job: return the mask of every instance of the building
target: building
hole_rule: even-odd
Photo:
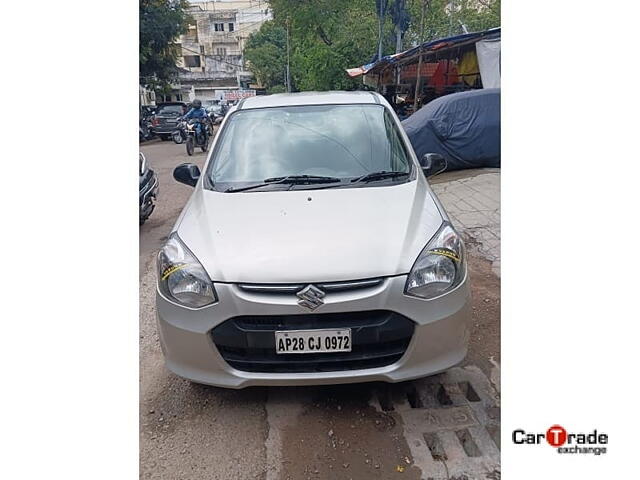
[[[245,67],[243,53],[245,42],[249,35],[259,29],[262,23],[272,18],[271,11],[266,0],[219,0],[199,2],[192,0],[189,12],[193,20],[186,33],[182,35],[177,42],[179,50],[178,66],[180,70],[179,80],[170,95],[159,95],[156,101],[189,101],[196,97],[203,100],[221,99],[226,91],[249,89],[254,77]]]

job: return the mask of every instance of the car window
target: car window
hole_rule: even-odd
[[[210,166],[209,177],[214,184],[222,183],[228,185],[259,182],[267,178],[291,175],[309,175],[337,177],[341,179],[353,179],[373,172],[384,171],[411,172],[411,163],[401,137],[389,112],[382,105],[324,105],[320,106],[302,106],[241,110],[233,113],[223,131]]]
[[[178,114],[182,114],[184,108],[180,105],[165,105],[167,106],[162,106],[158,108],[157,113],[159,115],[168,114],[172,114],[176,113]]]

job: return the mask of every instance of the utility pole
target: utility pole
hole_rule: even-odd
[[[290,67],[290,56],[289,33],[289,18],[287,18],[286,23],[286,43],[287,53],[286,76],[286,84],[287,92],[291,94],[291,90]]]
[[[419,57],[416,75],[416,81],[414,94],[413,113],[415,113],[417,109],[418,98],[420,91],[420,77],[422,61],[422,44],[424,41],[424,20],[426,5],[427,0],[423,0],[422,5],[421,15],[420,30],[420,36],[419,40],[420,44],[419,51]]]
[[[378,59],[379,61],[382,57],[382,47],[383,15],[383,3],[387,0],[379,0],[380,7],[379,10],[379,32],[378,53]]]
[[[400,5],[397,8],[396,15],[397,15],[395,24],[396,40],[396,46],[395,53],[398,53],[402,51],[402,31],[400,26],[400,22],[399,18],[404,18],[399,13],[405,11],[405,4],[404,0],[400,1],[401,0],[396,0],[396,5]]]

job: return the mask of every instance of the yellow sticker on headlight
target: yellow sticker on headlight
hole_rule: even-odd
[[[441,248],[436,248],[428,251],[428,253],[444,256],[453,260],[457,262],[460,262],[460,257],[453,251],[449,249]]]
[[[164,270],[162,273],[161,279],[164,281],[169,276],[177,271],[181,270],[189,265],[188,263],[184,263],[184,264],[177,265],[173,265]]]

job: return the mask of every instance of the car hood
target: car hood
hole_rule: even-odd
[[[180,238],[199,260],[213,281],[223,282],[272,283],[329,282],[405,274],[409,272],[417,256],[441,225],[443,218],[423,177],[404,184],[377,187],[231,193],[224,193],[204,189],[199,184],[178,221],[176,230]]]

